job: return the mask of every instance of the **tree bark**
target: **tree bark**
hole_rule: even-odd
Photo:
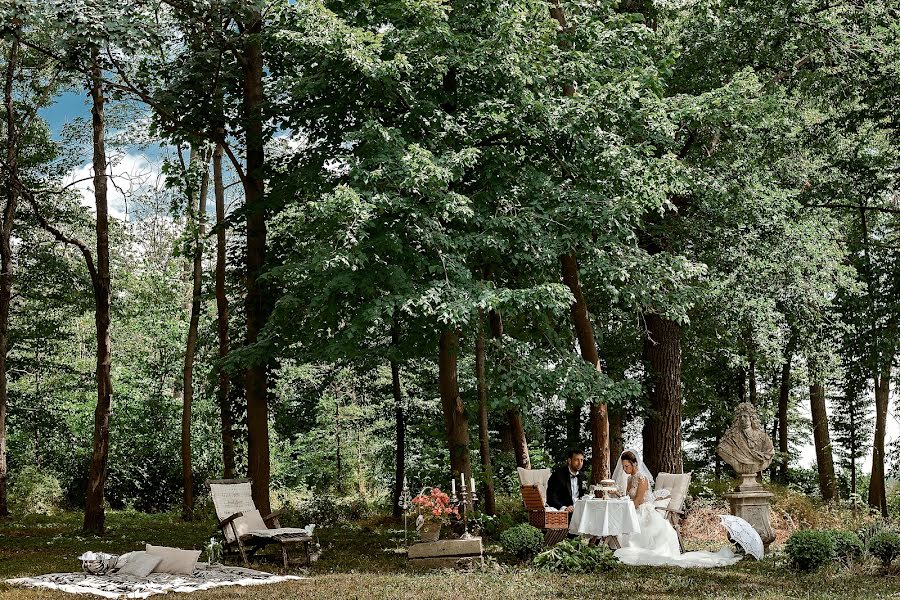
[[[868,495],[868,503],[871,508],[880,510],[884,517],[888,517],[888,511],[886,497],[885,474],[885,443],[887,412],[890,393],[890,366],[881,369],[880,373],[874,378],[876,415],[873,442],[873,453],[871,473]],[[890,365],[892,361],[887,361],[886,365]]]
[[[650,368],[651,384],[649,395],[649,412],[642,431],[645,464],[655,477],[659,472],[679,473],[683,471],[681,447],[682,443],[681,426],[681,330],[678,324],[655,313],[644,315],[648,330],[644,341],[644,355]]]
[[[0,226],[0,305],[0,516],[9,515],[7,483],[8,479],[6,418],[8,402],[7,357],[9,345],[9,318],[12,295],[13,259],[11,244],[12,229],[18,202],[18,189],[14,182],[18,178],[17,151],[17,120],[13,98],[13,84],[18,61],[19,41],[14,37],[11,42],[8,56],[4,90],[4,98],[6,117],[6,156],[7,178],[6,201]]]
[[[523,421],[520,409],[513,405],[506,412],[507,430],[509,437],[509,442],[515,456],[516,466],[526,469],[531,469],[530,455]],[[503,324],[501,314],[491,309],[488,318],[491,330],[491,334],[494,339],[503,339]],[[501,435],[501,443],[506,442],[503,435]]]
[[[575,331],[582,358],[600,372],[600,360],[583,292],[581,288],[576,258],[574,254],[567,254],[561,258],[562,280],[570,290],[574,298],[571,310]],[[592,451],[591,465],[592,469],[592,483],[598,483],[603,479],[609,478],[610,455],[609,434],[609,427],[606,404],[590,402],[590,420]]]
[[[610,409],[609,414],[610,442],[610,470],[614,470],[619,458],[624,450],[623,431],[623,415],[621,409]]]
[[[108,473],[109,427],[112,396],[111,371],[110,312],[111,290],[108,229],[107,164],[105,149],[105,101],[101,70],[97,62],[99,52],[95,51],[92,57],[91,77],[93,168],[94,174],[93,178],[96,214],[96,271],[93,281],[95,304],[95,322],[97,342],[96,361],[97,401],[95,412],[91,461],[87,487],[85,513],[83,526],[85,531],[101,535],[105,528],[105,506],[104,491]]]
[[[485,359],[485,342],[481,315],[479,314],[475,353],[475,362],[477,389],[479,404],[479,436],[481,460],[483,475],[483,506],[485,514],[492,515],[496,514],[496,506],[490,449],[488,421],[488,407]]]
[[[341,442],[340,409],[340,397],[336,398],[335,413],[335,421],[336,471],[336,487],[338,492],[342,494],[344,490],[343,483],[342,453]]]
[[[820,490],[823,499],[827,501],[838,499],[832,451],[829,431],[826,404],[825,389],[820,376],[815,371],[816,367],[814,361],[810,366],[810,392],[811,414]]]
[[[193,211],[193,164],[203,162],[203,169],[196,215],[194,221],[194,243],[192,273],[192,291],[190,316],[183,370],[183,395],[181,441],[181,450],[183,489],[182,516],[184,520],[192,520],[194,508],[193,479],[191,453],[191,435],[192,405],[194,388],[193,383],[193,369],[198,337],[198,329],[201,306],[203,245],[205,238],[206,211],[209,176],[206,155],[199,159],[197,148],[192,148],[188,178],[188,201]]]
[[[471,476],[471,467],[470,462],[468,421],[463,402],[459,393],[458,380],[458,332],[453,328],[448,327],[441,333],[439,345],[439,386],[450,457],[451,475],[465,474],[466,480]]]
[[[782,366],[779,390],[778,411],[778,448],[781,455],[778,465],[778,480],[783,484],[787,484],[789,462],[788,457],[789,448],[788,427],[788,413],[791,384],[791,366],[793,350],[793,345],[789,342],[785,356],[785,360]]]
[[[217,144],[213,154],[213,171],[216,217],[216,232],[217,236],[216,249],[215,290],[217,313],[218,354],[220,364],[229,354],[229,307],[225,288],[226,270],[226,256],[225,193],[222,167],[223,149],[221,144]],[[230,374],[220,365],[218,369],[218,378],[217,399],[220,411],[222,444],[223,475],[225,479],[235,478],[235,453],[232,412],[229,399],[230,385]]]
[[[399,364],[398,360],[395,356],[390,359],[390,364],[392,383],[392,390],[395,408],[395,477],[392,514],[396,517],[402,516],[402,509],[400,502],[405,476],[405,454],[406,420],[401,387]],[[395,352],[399,345],[399,327],[397,311],[395,310],[392,323],[391,340],[392,346]]]
[[[260,277],[265,263],[267,233],[265,215],[263,108],[263,55],[260,37],[262,32],[262,17],[255,5],[249,9],[249,19],[245,26],[245,45],[241,63],[243,74],[243,112],[246,124],[246,170],[244,182],[246,214],[246,285],[245,308],[248,346],[256,343],[260,332],[267,322],[270,310]],[[252,481],[252,495],[258,509],[263,515],[271,512],[269,492],[270,468],[268,417],[268,377],[266,360],[262,359],[250,366],[245,372],[245,382],[247,403],[248,451],[248,474]]]

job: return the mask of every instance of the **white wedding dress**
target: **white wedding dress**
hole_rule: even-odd
[[[696,551],[681,554],[676,530],[656,509],[654,503],[655,497],[652,491],[653,478],[635,451],[631,450],[638,458],[638,468],[632,476],[625,475],[620,459],[614,475],[617,482],[627,481],[626,488],[628,496],[634,501],[639,486],[642,481],[647,481],[647,490],[641,504],[636,507],[641,532],[617,536],[621,548],[615,551],[615,556],[620,562],[631,565],[698,567],[719,567],[737,563],[742,557],[734,553],[727,547],[716,553]]]

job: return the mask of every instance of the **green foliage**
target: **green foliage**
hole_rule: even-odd
[[[845,564],[859,560],[863,555],[865,551],[865,547],[859,536],[852,532],[844,530],[833,529],[828,531],[833,540],[836,557]]]
[[[510,528],[501,533],[499,540],[505,552],[516,557],[520,560],[527,560],[531,558],[540,551],[543,546],[544,540],[544,534],[538,529],[529,524],[521,524]]]
[[[828,530],[801,530],[792,534],[785,545],[785,552],[793,569],[803,572],[814,572],[836,558],[836,552],[835,539]]]
[[[536,567],[557,573],[576,574],[605,573],[613,570],[619,563],[610,549],[604,545],[591,545],[580,537],[574,539],[562,541],[542,552],[534,558],[533,563]]]
[[[900,557],[900,534],[894,531],[881,531],[873,536],[868,542],[867,547],[869,553],[874,557],[880,560],[883,566],[887,567],[898,557]]]
[[[24,514],[51,514],[61,509],[63,505],[63,491],[57,478],[40,467],[33,465],[26,465],[14,474],[9,490],[10,502],[15,513]]]

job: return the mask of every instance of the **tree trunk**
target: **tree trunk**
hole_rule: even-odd
[[[609,414],[610,442],[610,459],[611,471],[614,470],[619,458],[624,450],[623,429],[623,415],[621,409],[610,409]]]
[[[645,315],[648,330],[644,342],[644,355],[649,367],[651,378],[651,387],[649,395],[649,412],[642,431],[645,464],[655,477],[659,472],[681,473],[683,469],[681,447],[682,438],[681,425],[681,330],[678,324],[655,313],[649,313]]]
[[[218,357],[220,362],[226,358],[229,352],[229,307],[225,288],[226,270],[226,226],[224,182],[222,169],[223,149],[221,144],[217,144],[213,154],[213,172],[216,215],[216,232],[217,236],[216,249],[215,290],[217,313]],[[232,411],[229,400],[230,384],[230,374],[219,365],[218,377],[217,399],[220,411],[222,444],[223,475],[225,479],[235,478],[235,454]]]
[[[469,440],[468,421],[463,402],[459,393],[458,380],[458,332],[452,328],[447,328],[441,333],[439,345],[439,386],[448,444],[452,477],[464,473],[467,481],[471,474],[471,470],[469,450]]]
[[[531,469],[530,455],[523,421],[519,407],[513,406],[506,411],[507,428],[500,433],[509,433],[508,441],[513,451],[517,467]],[[491,330],[491,334],[494,339],[503,339],[503,324],[501,314],[492,310],[489,314],[489,322]],[[502,446],[506,442],[505,436],[501,435]]]
[[[336,461],[336,488],[339,493],[343,494],[344,489],[343,485],[341,435],[340,414],[340,399],[339,396],[336,400],[335,411],[335,443],[336,451],[335,455]]]
[[[245,301],[247,344],[252,345],[258,341],[258,336],[269,316],[269,305],[260,276],[265,263],[266,241],[263,116],[263,58],[260,37],[262,30],[262,18],[257,8],[251,8],[249,20],[245,27],[245,44],[242,63],[243,79],[243,112],[246,123],[246,170],[244,183],[246,214],[246,277],[247,291]],[[270,472],[267,387],[267,363],[265,359],[258,360],[246,370],[245,381],[247,404],[248,451],[248,474],[252,481],[252,495],[258,509],[263,515],[271,512],[269,493]]]
[[[785,355],[785,360],[782,366],[779,391],[778,412],[778,448],[781,455],[778,465],[778,480],[783,484],[787,484],[789,462],[788,457],[789,448],[788,427],[788,413],[791,384],[791,367],[793,348],[790,342]]]
[[[111,290],[108,230],[107,167],[105,148],[105,133],[104,94],[101,71],[97,62],[98,52],[94,52],[91,75],[93,167],[94,175],[93,179],[96,213],[96,274],[93,280],[95,303],[95,321],[97,342],[96,361],[97,401],[95,412],[91,461],[87,487],[85,513],[83,526],[85,531],[101,535],[105,528],[105,508],[104,491],[108,472],[109,426],[112,397],[111,370],[110,313]]]
[[[393,499],[393,516],[398,517],[402,516],[402,509],[400,502],[405,476],[405,453],[406,419],[401,389],[399,363],[397,357],[391,357],[390,362],[392,385],[392,390],[395,408],[395,430],[396,434],[395,455],[395,481]],[[395,352],[399,345],[399,328],[397,311],[395,309],[392,325],[392,346]]]
[[[479,315],[475,352],[475,362],[477,389],[479,404],[479,436],[481,460],[484,479],[483,483],[484,487],[482,496],[484,512],[489,515],[495,515],[496,507],[490,450],[488,420],[488,407],[485,359],[485,342],[481,316]]]
[[[570,290],[574,298],[571,310],[574,326],[582,358],[600,372],[600,360],[584,295],[581,288],[576,258],[574,254],[567,254],[561,258],[562,279]],[[610,453],[609,436],[609,427],[606,404],[590,402],[590,420],[592,451],[591,467],[592,473],[592,483],[598,483],[603,479],[609,478]]]
[[[190,317],[183,368],[183,396],[181,440],[181,450],[183,489],[182,517],[186,520],[192,520],[194,508],[193,479],[191,453],[191,437],[192,405],[194,388],[193,383],[193,369],[198,337],[198,330],[201,306],[203,245],[205,238],[206,210],[209,176],[206,159],[200,152],[203,168],[197,210],[194,222],[194,245],[192,277],[192,291]],[[188,201],[193,211],[193,164],[198,162],[198,150],[192,147],[188,179]]]
[[[758,410],[758,393],[756,375],[756,362],[755,358],[751,358],[749,362],[749,389],[750,401]]]
[[[829,431],[826,404],[825,389],[820,377],[815,371],[815,363],[810,363],[810,392],[811,414],[820,490],[823,499],[827,501],[838,499],[832,451]]]
[[[17,120],[13,98],[13,85],[18,59],[19,41],[13,36],[10,46],[7,63],[4,92],[6,119],[6,159],[7,177],[6,202],[0,227],[0,306],[0,516],[9,515],[7,484],[8,479],[6,417],[8,401],[6,363],[9,344],[9,317],[12,294],[13,262],[11,243],[12,228],[17,208],[18,192],[16,181],[18,176],[17,159]]]
[[[885,481],[885,442],[887,413],[890,390],[890,367],[882,368],[880,373],[874,377],[876,415],[873,442],[873,450],[872,465],[868,496],[868,503],[871,508],[880,510],[884,518],[888,516]],[[893,361],[886,361],[887,366]]]

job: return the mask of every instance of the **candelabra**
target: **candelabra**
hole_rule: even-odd
[[[452,487],[450,502],[462,515],[464,526],[464,531],[460,538],[465,540],[474,538],[468,531],[467,521],[468,517],[468,507],[470,506],[474,509],[475,504],[478,500],[476,492],[473,485],[472,489],[468,489],[464,478],[461,478],[461,482],[460,497],[456,496],[455,484]],[[474,479],[471,481],[474,483]]]
[[[399,499],[398,504],[401,508],[403,512],[404,528],[404,543],[408,548],[408,527],[407,522],[409,509],[411,506],[411,497],[406,477],[404,477],[402,490]]]

